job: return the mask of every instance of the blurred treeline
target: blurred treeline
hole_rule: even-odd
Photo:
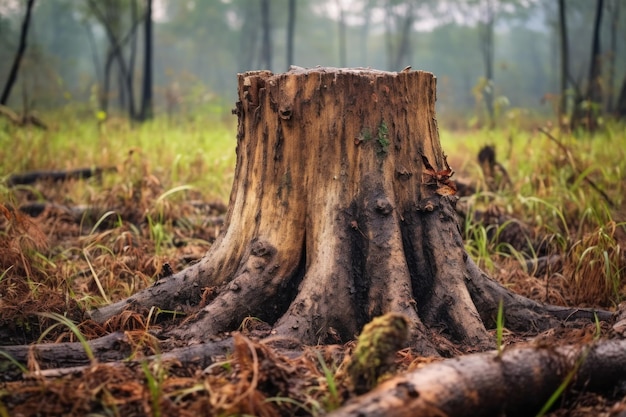
[[[151,79],[155,114],[185,115],[229,110],[236,98],[236,73],[254,69],[287,70],[289,65],[366,67],[399,71],[406,66],[435,73],[438,78],[438,114],[455,126],[478,125],[520,113],[554,117],[562,106],[585,106],[600,114],[616,114],[626,75],[626,0],[617,0],[175,0],[36,0],[33,5],[26,49],[19,68],[19,75],[6,105],[20,112],[73,106],[78,114],[102,118],[111,113],[127,114],[131,99],[138,113],[144,69],[146,11],[151,3],[152,40]],[[7,79],[18,47],[28,0],[0,0],[0,87]],[[563,56],[567,57],[568,68],[561,65]]]

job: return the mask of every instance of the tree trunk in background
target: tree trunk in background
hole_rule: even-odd
[[[485,0],[485,21],[481,23],[480,27],[481,49],[484,64],[486,84],[483,90],[483,95],[489,118],[489,128],[495,127],[494,94],[494,35],[495,13],[493,0]]]
[[[404,6],[393,2],[392,0],[387,0],[385,8],[385,39],[387,46],[387,64],[388,70],[393,71],[401,70],[402,68],[411,64],[411,39],[412,27],[415,18],[414,13],[414,6],[413,2],[403,5],[409,8],[401,13],[393,9],[399,6]],[[394,31],[398,34],[394,42]]]
[[[368,59],[368,55],[367,51],[368,47],[369,31],[370,30],[372,5],[373,0],[369,0],[364,4],[363,16],[364,22],[362,26],[360,41],[360,55],[361,63],[360,65],[364,67],[367,66]]]
[[[288,0],[288,9],[287,32],[287,69],[291,65],[295,64],[294,55],[294,42],[295,34],[296,12],[296,0]]]
[[[268,70],[272,70],[272,47],[271,32],[270,9],[270,0],[261,0],[261,18],[262,34],[261,57],[261,68]]]
[[[243,72],[251,68],[255,68],[257,63],[256,61],[257,57],[259,36],[258,35],[260,26],[258,16],[258,4],[248,1],[243,3],[241,13],[243,16],[243,24],[241,30],[240,49],[237,60],[239,70]]]
[[[601,44],[600,38],[603,7],[604,0],[597,0],[596,5],[596,15],[594,25],[590,69],[587,89],[587,99],[596,104],[601,104],[603,95],[602,80],[602,67]],[[597,110],[599,113],[600,109]]]
[[[107,54],[104,71],[104,75],[102,91],[100,98],[100,110],[106,114],[108,114],[109,101],[111,86],[111,75],[114,59],[114,55],[109,47]]]
[[[137,31],[133,30],[130,35],[129,42],[128,73],[127,71],[125,83],[130,91],[131,89],[134,95],[135,92],[135,69],[137,50]],[[138,7],[137,0],[131,0],[129,3],[130,10],[131,22],[133,22],[133,26],[135,26],[135,22],[139,21],[138,14]],[[134,108],[133,110],[133,116],[137,116]]]
[[[392,38],[393,26],[393,12],[391,0],[387,0],[385,4],[384,25],[385,29],[385,33],[384,35],[386,47],[387,69],[389,71],[393,70],[393,42]]]
[[[623,80],[622,84],[616,107],[616,110],[618,118],[622,119],[626,119],[626,75]]]
[[[622,0],[613,0],[610,4],[609,12],[612,17],[610,29],[610,52],[608,60],[608,73],[606,101],[606,112],[610,114],[614,113],[615,105],[615,67],[617,48],[617,35],[619,23],[620,1]]]
[[[144,55],[143,76],[141,102],[140,119],[144,121],[152,118],[153,114],[153,84],[152,80],[153,66],[153,44],[152,21],[152,0],[147,0],[146,5],[146,11],[144,25]]]
[[[339,67],[347,67],[347,43],[346,32],[345,11],[341,4],[340,0],[337,0],[336,3],[339,10],[338,29],[338,39],[339,61]]]
[[[414,11],[413,13],[414,6],[412,1],[407,5],[408,11],[402,23],[402,29],[394,63],[394,70],[398,71],[407,66],[410,66],[411,62],[411,40],[412,28],[414,21]]]
[[[90,46],[94,68],[95,79],[97,80],[97,98],[98,104],[101,110],[103,109],[104,100],[103,97],[104,92],[103,89],[103,85],[104,77],[102,73],[102,67],[99,58],[98,51],[93,31],[89,22],[85,21],[83,23],[87,36],[87,39]]]
[[[122,48],[134,34],[138,24],[139,19],[134,20],[128,33],[123,38],[117,35],[113,25],[119,25],[121,21],[120,15],[120,11],[116,5],[108,2],[98,2],[94,0],[88,0],[88,4],[89,8],[103,27],[109,41],[110,53],[117,62],[121,75],[120,97],[126,92],[128,99],[127,107],[129,117],[132,121],[136,119],[134,95],[132,81],[132,74],[129,74],[129,69],[123,54]],[[104,12],[99,8],[98,4],[102,4],[106,7]]]
[[[19,45],[11,69],[0,98],[0,105],[6,105],[10,96],[11,91],[17,79],[19,67],[27,46],[27,36],[31,18],[33,6],[34,6],[35,0],[28,0],[26,7],[26,13],[22,24]]]
[[[582,127],[589,130],[596,130],[598,123],[598,119],[602,109],[602,99],[603,95],[601,67],[601,53],[600,34],[603,6],[603,0],[596,0],[596,12],[594,24],[590,62],[590,67],[586,92],[581,100],[576,101],[571,123],[572,128],[577,128]]]
[[[118,63],[118,71],[117,75],[118,93],[119,107],[122,109],[127,108],[127,104],[128,100],[127,96],[128,92],[128,81],[127,74],[123,68],[119,67],[119,60]],[[130,109],[129,115],[130,119],[134,120],[134,107]]]
[[[452,173],[440,144],[435,114],[436,78],[430,73],[417,71],[387,72],[372,70],[324,68],[306,69],[293,67],[289,72],[276,75],[264,70],[239,74],[237,165],[226,218],[226,228],[201,261],[124,300],[91,312],[91,317],[99,323],[131,306],[177,311],[201,304],[209,287],[216,295],[191,319],[177,327],[170,335],[207,340],[217,333],[236,329],[247,316],[257,317],[273,326],[273,333],[306,344],[346,342],[353,339],[370,319],[389,312],[402,314],[410,331],[412,346],[424,354],[438,354],[438,337],[446,337],[468,349],[492,348],[494,341],[485,326],[493,326],[500,299],[509,330],[536,331],[579,316],[583,310],[544,306],[509,292],[478,270],[465,251],[456,213]],[[593,314],[586,310],[584,317],[593,319]]]
[[[562,125],[564,120],[568,113],[567,104],[567,89],[569,69],[569,51],[567,29],[565,6],[565,0],[559,0],[558,6],[559,16],[560,49],[561,62],[560,75],[560,94],[559,117],[559,124]]]

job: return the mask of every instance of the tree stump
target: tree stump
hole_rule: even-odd
[[[352,340],[370,319],[387,312],[402,313],[409,322],[414,347],[426,354],[436,353],[437,347],[428,335],[429,328],[472,350],[491,347],[494,342],[485,328],[493,325],[500,299],[503,303],[507,327],[513,330],[540,330],[577,317],[594,318],[591,311],[545,306],[508,292],[484,274],[474,264],[465,252],[454,208],[455,201],[453,175],[440,144],[435,113],[436,78],[430,73],[420,71],[386,72],[368,69],[294,68],[280,75],[265,71],[246,72],[238,75],[239,99],[234,112],[239,116],[236,171],[226,221],[226,229],[199,263],[160,281],[130,298],[91,312],[91,318],[101,322],[131,305],[176,310],[192,309],[205,301],[204,290],[213,287],[215,295],[199,312],[171,334],[204,340],[217,333],[237,328],[246,316],[255,316],[271,324],[274,332],[310,344]],[[611,314],[600,313],[601,320]]]

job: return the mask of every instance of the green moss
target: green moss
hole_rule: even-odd
[[[370,128],[366,127],[362,129],[356,143],[364,142],[365,143],[372,141],[374,138],[377,145],[377,154],[380,156],[386,155],[390,144],[388,128],[384,120],[383,120],[379,126],[378,125],[376,136],[374,137]]]
[[[394,361],[396,352],[403,348],[408,336],[408,322],[405,316],[397,313],[388,313],[374,319],[364,327],[358,339],[356,347],[347,366],[347,371],[354,390],[358,394],[369,391],[394,370]]]
[[[388,137],[388,129],[386,124],[383,120],[378,128],[378,130],[377,141],[380,146],[381,150],[381,154],[382,153],[386,154],[388,150],[388,147],[390,143]]]

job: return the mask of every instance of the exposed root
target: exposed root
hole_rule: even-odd
[[[218,355],[225,355],[233,350],[233,339],[229,337],[222,340],[176,348],[161,354],[146,355],[144,347],[139,345],[128,334],[117,332],[88,342],[89,353],[85,350],[85,346],[79,342],[30,345],[26,346],[0,346],[0,351],[5,352],[0,358],[0,368],[3,380],[16,380],[22,378],[54,377],[81,372],[97,363],[101,365],[121,366],[123,362],[130,365],[148,361],[158,360],[164,362],[172,361],[181,366],[191,366],[203,368],[212,364]],[[25,364],[30,372],[22,375],[22,370],[15,366],[15,362]],[[143,338],[151,336],[144,334]]]
[[[494,326],[500,300],[502,300],[506,326],[511,330],[515,331],[536,333],[560,325],[564,322],[582,319],[592,321],[597,320],[608,321],[613,319],[614,313],[605,310],[565,307],[543,304],[513,293],[506,289],[482,272],[468,256],[466,262],[469,275],[467,285],[473,301],[481,315],[483,322],[490,326]]]

